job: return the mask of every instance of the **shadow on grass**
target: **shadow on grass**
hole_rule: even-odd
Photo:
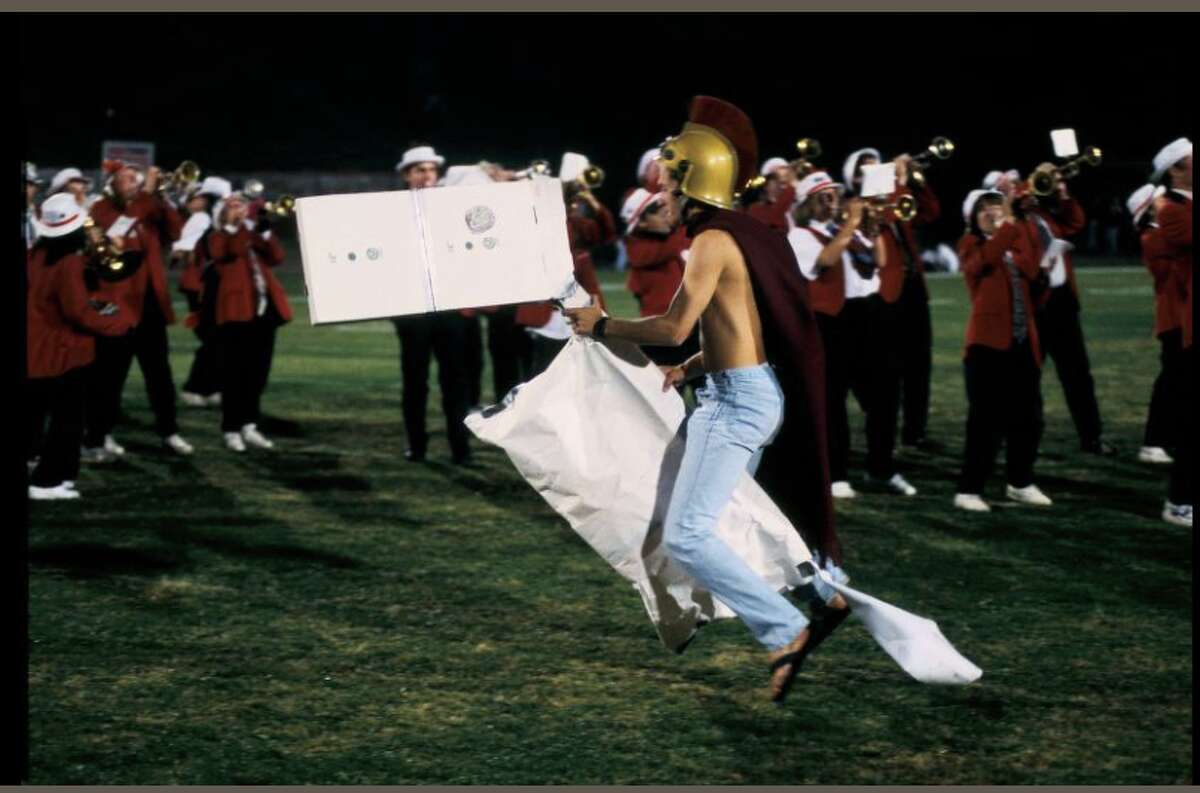
[[[86,543],[53,543],[31,546],[29,550],[30,566],[59,569],[72,578],[100,578],[115,575],[159,575],[178,569],[187,563],[186,549],[177,548],[142,549],[136,548],[118,548],[101,543],[90,542]]]

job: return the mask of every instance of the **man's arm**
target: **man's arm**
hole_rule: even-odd
[[[634,320],[607,319],[603,336],[626,340],[639,344],[662,346],[678,346],[685,341],[714,294],[721,273],[732,255],[738,253],[736,245],[727,233],[711,230],[702,233],[694,240],[683,280],[666,314]],[[568,309],[564,312],[578,334],[589,336],[602,314],[598,306],[578,309]]]

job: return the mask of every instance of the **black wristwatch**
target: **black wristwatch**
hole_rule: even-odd
[[[597,320],[593,327],[591,334],[592,338],[600,339],[604,338],[606,326],[608,320],[608,316],[603,316]]]

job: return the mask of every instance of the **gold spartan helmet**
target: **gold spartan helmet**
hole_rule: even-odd
[[[730,140],[719,131],[709,126],[686,121],[681,134],[669,138],[661,145],[658,160],[679,184],[680,191],[688,198],[725,209],[734,209],[740,186],[736,184],[739,168],[737,152]]]

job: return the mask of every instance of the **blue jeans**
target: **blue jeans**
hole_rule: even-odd
[[[698,406],[687,420],[685,449],[665,520],[664,543],[666,550],[695,580],[732,609],[749,628],[756,639],[770,650],[777,650],[795,639],[809,622],[785,596],[773,589],[716,535],[716,526],[741,477],[758,451],[772,440],[782,424],[783,395],[776,376],[767,364],[726,370],[707,375],[705,386],[696,392]]]

